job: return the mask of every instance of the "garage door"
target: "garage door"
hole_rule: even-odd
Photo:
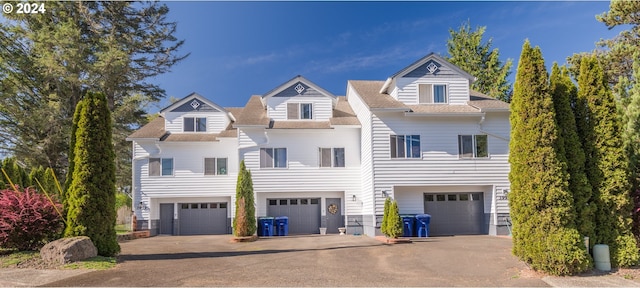
[[[289,198],[287,199],[267,199],[268,212],[268,216],[276,217],[281,216],[288,216],[289,226],[289,234],[318,234],[320,225],[320,198]]]
[[[180,207],[179,220],[179,235],[197,235],[220,234],[227,234],[227,203],[182,203],[178,206]]]
[[[481,191],[474,193],[446,193],[424,194],[424,205],[425,213],[431,215],[430,230],[430,235],[450,235],[473,234],[483,234],[484,206]]]

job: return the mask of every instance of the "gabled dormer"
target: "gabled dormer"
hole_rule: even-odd
[[[235,121],[233,115],[220,106],[214,103],[202,96],[196,93],[192,93],[160,111],[160,115],[165,119],[165,128],[166,132],[174,134],[179,133],[203,133],[216,134],[226,129],[232,121]]]
[[[466,105],[470,98],[470,85],[476,78],[436,54],[431,53],[399,71],[388,78],[380,90],[380,94],[387,94],[399,101],[407,105],[431,105],[435,104],[442,105]]]
[[[262,100],[266,108],[267,117],[274,121],[328,121],[333,116],[332,111],[336,104],[337,100],[336,96],[315,84],[302,76],[297,76],[292,79],[279,86],[263,95]]]

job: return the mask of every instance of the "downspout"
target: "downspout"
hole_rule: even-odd
[[[485,116],[482,116],[478,124],[479,126],[479,130],[480,132],[493,137],[509,142],[511,140],[508,138],[506,138],[502,136],[486,131],[482,128],[482,125],[485,120]]]

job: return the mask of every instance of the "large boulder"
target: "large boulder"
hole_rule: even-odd
[[[92,242],[89,237],[85,236],[77,236],[79,237],[62,238],[46,244],[40,251],[40,255],[43,260],[49,263],[62,264],[78,261],[97,256],[97,249]]]

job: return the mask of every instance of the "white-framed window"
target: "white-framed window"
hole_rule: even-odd
[[[345,148],[319,148],[319,167],[345,167]]]
[[[448,103],[448,92],[447,85],[443,84],[418,84],[418,94],[419,92],[418,103],[421,104],[444,104]]]
[[[420,135],[390,135],[390,158],[421,158]]]
[[[459,158],[489,158],[488,148],[488,144],[487,135],[459,135],[458,139],[459,145]]]
[[[183,120],[183,131],[186,132],[206,132],[206,117],[184,117]]]
[[[149,158],[149,176],[173,176],[173,158]]]
[[[287,168],[287,148],[260,148],[260,168]]]
[[[303,120],[309,120],[313,119],[313,103],[287,103],[287,119],[296,120],[302,119]]]
[[[227,175],[227,158],[204,158],[204,175]]]

